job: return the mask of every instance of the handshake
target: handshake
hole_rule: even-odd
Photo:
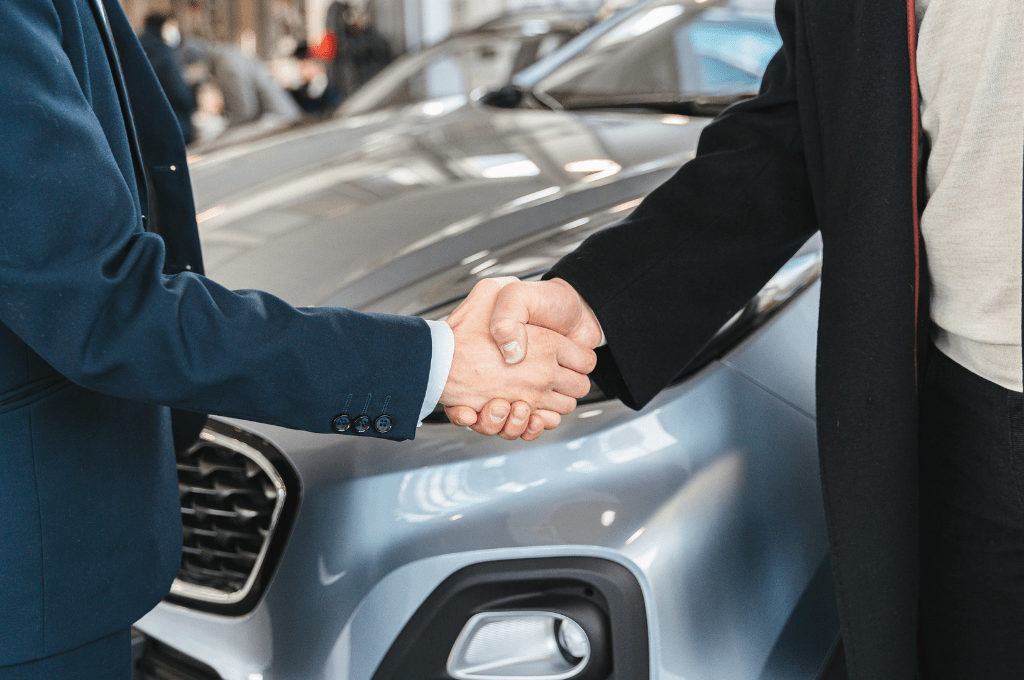
[[[590,385],[587,375],[597,364],[594,349],[602,340],[602,331],[594,313],[572,286],[560,279],[538,282],[521,282],[512,277],[481,280],[447,320],[455,338],[455,350],[447,382],[440,400],[449,419],[456,425],[470,427],[478,433],[512,439],[520,437],[528,441],[538,438],[543,430],[556,428],[562,416],[575,409],[577,400],[588,393]]]

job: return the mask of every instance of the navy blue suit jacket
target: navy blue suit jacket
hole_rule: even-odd
[[[325,433],[343,408],[376,416],[386,408],[396,423],[388,438],[412,438],[425,391],[431,350],[429,330],[421,319],[364,314],[333,308],[297,309],[261,291],[230,291],[204,278],[184,148],[176,120],[117,0],[8,0],[0,2],[0,289],[0,667],[65,651],[132,623],[166,594],[180,561],[180,516],[169,407],[232,416]],[[110,33],[97,18],[100,1],[109,15]],[[111,49],[111,34],[120,57],[121,79]]]

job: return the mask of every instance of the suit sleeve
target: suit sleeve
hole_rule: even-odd
[[[640,409],[676,377],[722,325],[751,298],[817,228],[802,139],[795,80],[795,22],[793,0],[778,0],[775,13],[784,44],[769,65],[758,97],[732,106],[702,132],[696,157],[647,197],[626,220],[587,239],[579,248],[559,261],[546,276],[568,280],[594,309],[609,344],[600,350],[598,367],[592,375],[604,392]]]
[[[412,438],[424,396],[431,357],[431,333],[421,319],[365,314],[334,308],[298,309],[260,291],[230,291],[195,273],[164,275],[165,249],[161,236],[143,231],[139,210],[111,144],[85,90],[65,47],[73,26],[48,0],[0,2],[0,88],[0,125],[6,140],[0,148],[0,320],[62,375],[83,387],[124,398],[327,433],[336,414],[390,414],[395,426],[386,436],[397,439]]]

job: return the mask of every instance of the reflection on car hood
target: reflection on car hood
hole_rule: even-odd
[[[208,275],[229,288],[262,288],[298,306],[331,305],[393,313],[420,313],[466,293],[477,277],[512,274],[524,276],[543,269],[590,232],[617,218],[692,154],[705,119],[634,113],[578,113],[489,109],[470,105],[448,112],[428,110],[385,115],[362,121],[334,121],[246,148],[195,160],[192,169]]]

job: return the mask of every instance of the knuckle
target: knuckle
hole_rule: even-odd
[[[496,285],[494,281],[490,279],[482,279],[473,286],[472,292],[486,292],[494,288],[495,284]]]
[[[505,317],[500,317],[496,316],[492,320],[490,327],[492,334],[496,335],[507,336],[514,334],[520,324],[513,319]]]

